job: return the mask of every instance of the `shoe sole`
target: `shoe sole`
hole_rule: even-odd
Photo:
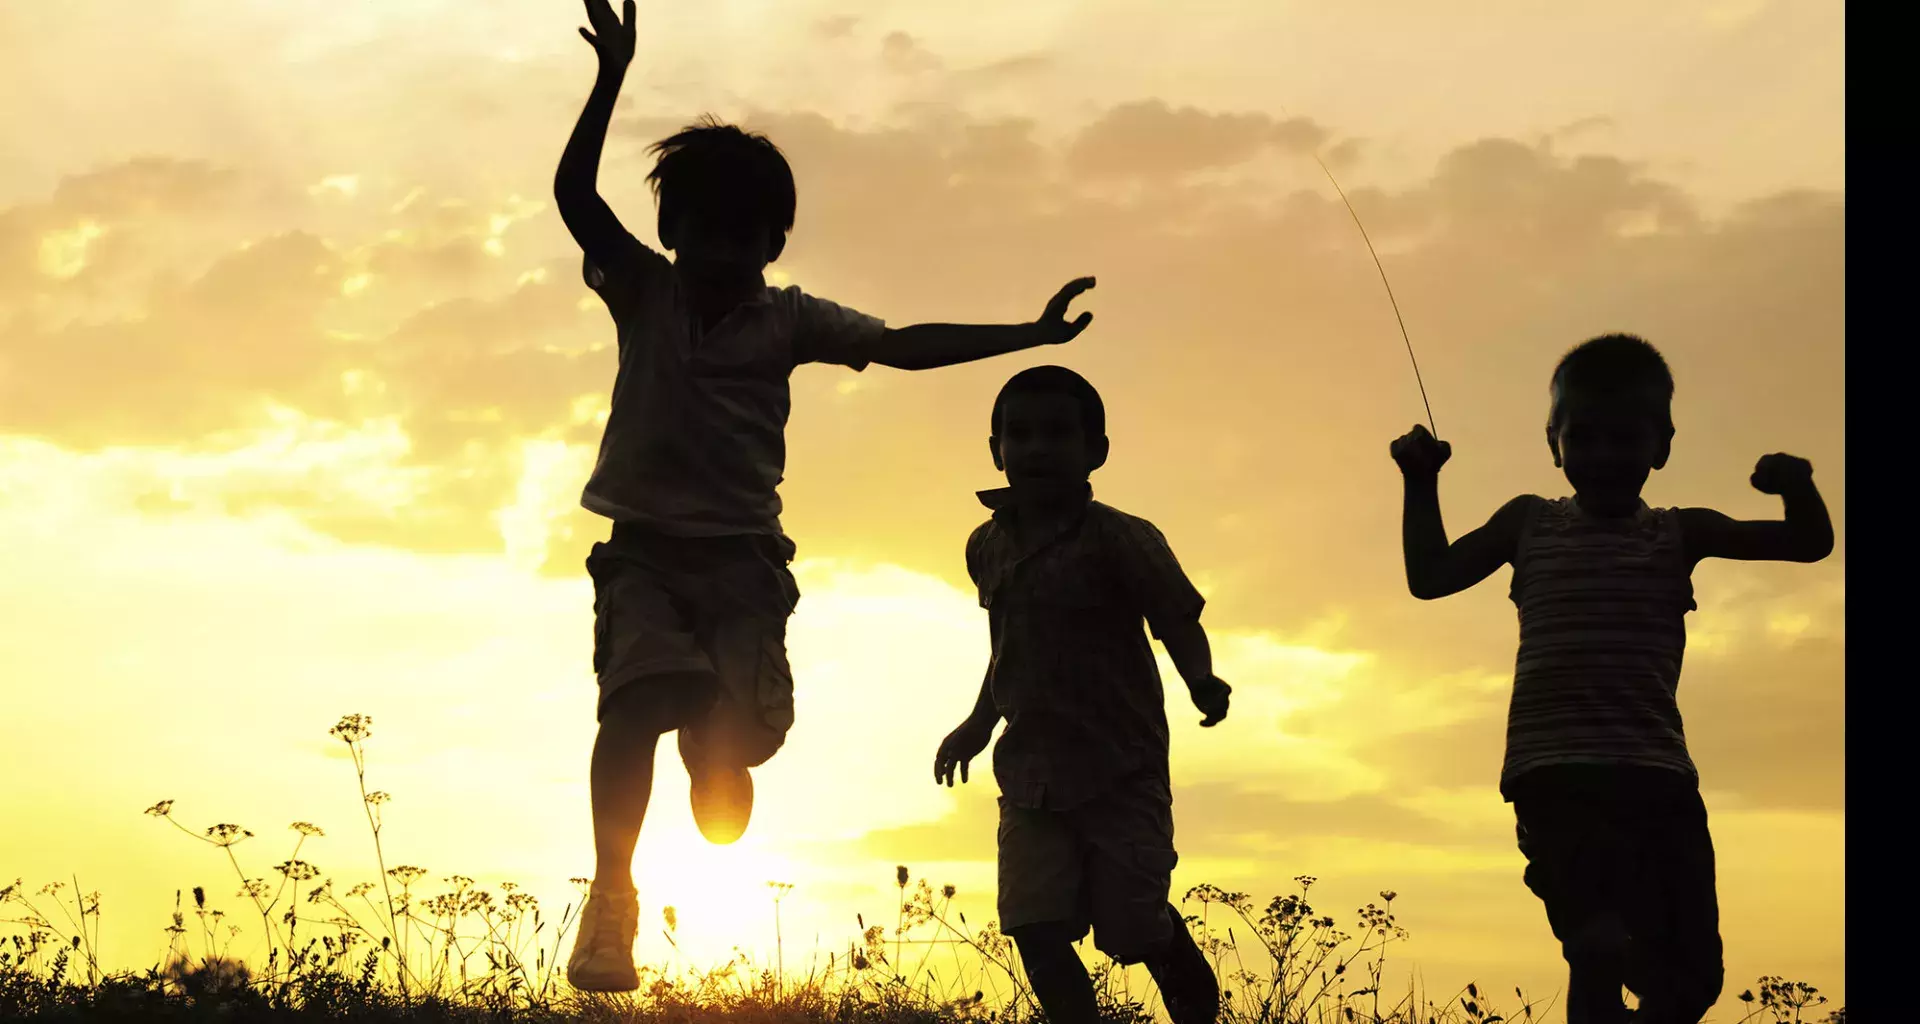
[[[730,799],[722,801],[711,791],[718,783],[705,771],[690,773],[690,801],[696,824],[704,838],[716,845],[729,845],[743,836],[750,822],[753,805],[754,791],[751,775],[744,769],[740,769],[739,781],[741,792]]]

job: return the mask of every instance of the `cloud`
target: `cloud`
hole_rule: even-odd
[[[837,15],[819,19],[814,24],[814,30],[822,37],[836,40],[846,38],[859,26],[860,18],[849,15]]]
[[[52,205],[63,211],[88,214],[103,218],[122,218],[138,213],[159,210],[178,215],[202,211],[222,201],[237,184],[234,170],[215,166],[205,161],[143,156],[103,168],[66,177],[59,183],[52,197]]]
[[[1026,79],[1058,67],[1058,59],[1053,54],[1036,52],[1003,58],[975,67],[957,70],[952,73],[964,81],[980,84],[997,84]]]
[[[1415,635],[1449,672],[1472,652],[1499,649],[1512,612],[1493,594],[1422,607],[1400,597],[1395,482],[1383,445],[1423,411],[1379,279],[1346,212],[1302,152],[1335,136],[1316,122],[1143,102],[1114,106],[1061,139],[1034,123],[931,107],[889,125],[853,128],[813,113],[749,113],[788,153],[800,182],[800,222],[781,270],[802,286],[903,323],[919,320],[1026,321],[1064,279],[1094,271],[1103,284],[1083,300],[1097,327],[1072,347],[921,375],[806,367],[795,374],[786,521],[805,552],[884,557],[954,578],[958,545],[981,514],[967,495],[993,477],[982,451],[986,394],[1019,365],[1064,359],[1090,375],[1109,397],[1116,455],[1095,483],[1103,495],[1162,524],[1186,563],[1215,581],[1218,624],[1258,628],[1345,613],[1356,650]],[[560,439],[589,449],[611,374],[610,325],[577,281],[577,256],[549,211],[522,215],[509,194],[544,196],[537,177],[459,196],[363,169],[352,202],[294,207],[295,223],[227,238],[224,251],[144,268],[135,317],[106,324],[44,322],[23,312],[61,287],[35,270],[0,343],[0,427],[73,444],[205,444],[254,424],[262,401],[290,404],[319,419],[396,418],[411,444],[406,465],[441,469],[446,490],[418,498],[470,525],[444,534],[498,546],[493,510],[508,502],[522,438]],[[1603,329],[1636,329],[1663,346],[1680,377],[1680,446],[1650,493],[1766,514],[1744,485],[1745,468],[1766,449],[1812,454],[1844,519],[1840,361],[1805,338],[1844,338],[1844,199],[1823,192],[1774,195],[1709,220],[1679,187],[1626,160],[1489,138],[1455,148],[1425,180],[1386,189],[1345,168],[1342,181],[1381,249],[1443,431],[1457,442],[1446,495],[1450,526],[1464,527],[1517,491],[1561,488],[1537,441],[1543,375],[1560,350]],[[102,210],[217,202],[235,181],[183,160],[73,180],[54,196],[101,196]],[[627,224],[652,236],[637,148],[678,121],[622,118],[604,177]],[[44,203],[2,213],[13,251],[38,247]],[[576,568],[596,530],[574,515],[553,564]],[[1244,164],[1265,149],[1282,176],[1232,180],[1203,173]],[[1790,431],[1759,396],[1789,390],[1804,414]],[[1157,182],[1116,198],[1104,184],[1113,174]],[[108,219],[109,239],[135,233]]]
[[[204,161],[147,156],[64,177],[46,200],[0,210],[0,317],[33,293],[93,293],[124,281],[116,272],[157,254],[144,252],[122,229],[162,220],[203,217],[235,202],[236,172]]]
[[[882,63],[888,70],[897,74],[911,75],[937,71],[943,68],[944,62],[910,34],[902,31],[892,31],[882,39],[880,55]]]
[[[7,329],[5,350],[0,352],[0,429],[86,448],[109,444],[204,443],[254,416],[263,403],[274,402],[307,410],[311,415],[338,416],[346,411],[336,388],[343,355],[320,334],[312,321],[334,287],[338,256],[319,238],[296,230],[235,249],[191,282],[156,281],[140,318],[99,323],[74,322],[50,329],[16,319]]]
[[[1240,164],[1270,146],[1295,154],[1310,153],[1328,140],[1331,133],[1308,118],[1275,119],[1260,113],[1212,113],[1189,107],[1173,108],[1156,99],[1117,105],[1079,132],[1066,154],[1067,166],[1074,174],[1093,179],[1137,177],[1155,180],[1175,179],[1192,172]]]
[[[1628,328],[1660,343],[1679,376],[1679,442],[1648,498],[1762,518],[1779,510],[1745,481],[1763,451],[1809,455],[1839,522],[1845,523],[1845,196],[1773,191],[1780,182],[1839,181],[1842,17],[1737,2],[1718,36],[1694,13],[1620,8],[1571,28],[1588,47],[1537,46],[1570,26],[1523,12],[1468,33],[1474,69],[1429,37],[1458,26],[1364,9],[1303,21],[1274,5],[1173,27],[1150,5],[1090,22],[1046,5],[1002,4],[992,19],[1024,52],[980,50],[979,9],[930,5],[904,21],[843,17],[817,3],[748,25],[692,6],[651,16],[601,183],[641,238],[654,235],[642,147],[709,107],[771,131],[801,178],[799,227],[780,270],[796,283],[892,320],[1030,320],[1062,280],[1092,271],[1095,328],[1074,344],[924,375],[809,367],[795,374],[786,522],[808,564],[901,564],[940,597],[924,604],[804,572],[794,660],[810,678],[787,766],[762,776],[761,837],[852,835],[869,824],[933,821],[872,847],[877,882],[901,859],[983,894],[993,845],[990,779],[950,796],[926,785],[928,745],[964,708],[986,653],[958,556],[993,471],[983,452],[987,402],[1009,373],[1041,361],[1082,369],[1108,397],[1115,456],[1094,480],[1101,498],[1159,523],[1211,599],[1206,620],[1238,702],[1224,729],[1200,733],[1173,697],[1183,874],[1264,893],[1300,870],[1328,877],[1315,899],[1342,913],[1384,886],[1400,887],[1427,978],[1508,977],[1550,991],[1564,980],[1495,793],[1515,626],[1502,575],[1441,603],[1406,596],[1398,554],[1399,483],[1383,447],[1424,412],[1373,260],[1309,153],[1327,160],[1375,238],[1454,457],[1442,496],[1455,535],[1516,493],[1564,491],[1540,441],[1546,368],[1581,337]],[[509,733],[533,737],[531,789],[489,798],[535,812],[522,850],[494,850],[536,876],[564,877],[588,847],[581,759],[591,728],[581,557],[607,524],[576,507],[613,375],[612,327],[579,280],[578,255],[546,201],[552,167],[593,72],[572,13],[508,5],[223,6],[216,20],[78,1],[1,8],[0,108],[23,139],[0,169],[0,445],[23,586],[12,588],[28,674],[122,679],[128,665],[165,665],[234,721],[287,726],[227,732],[261,764],[327,725],[286,702],[356,693],[396,702],[381,727],[419,780],[490,766]],[[1730,971],[1841,967],[1834,858],[1844,797],[1845,529],[1837,556],[1818,566],[1703,566],[1681,699],[1721,845]],[[706,858],[680,800],[662,800],[640,861],[684,880],[662,840],[699,869]],[[181,737],[153,726],[179,701],[164,680],[129,691],[120,726],[162,748]],[[443,838],[491,812],[455,798],[400,827]],[[104,609],[126,634],[77,654],[56,648]],[[52,686],[21,691],[41,721],[84,716]],[[1780,892],[1813,895],[1791,929],[1776,928]],[[103,495],[72,493],[70,463],[94,466]],[[442,740],[469,748],[458,760],[405,755]],[[1640,46],[1644,74],[1617,75],[1620,46]],[[916,714],[864,727],[908,692]],[[1593,112],[1623,117],[1617,132],[1572,120]],[[200,806],[226,806],[217,771]],[[271,799],[232,820],[272,819]]]
[[[1580,137],[1601,134],[1613,131],[1618,126],[1615,118],[1602,115],[1593,115],[1573,120],[1554,129],[1548,134],[1549,138],[1556,141],[1565,141]]]

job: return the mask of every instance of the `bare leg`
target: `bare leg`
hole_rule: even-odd
[[[1177,930],[1165,948],[1145,960],[1145,964],[1159,989],[1173,1024],[1215,1024],[1219,1011],[1219,986],[1212,968],[1194,941],[1177,909],[1169,904],[1166,909]]]
[[[1067,935],[1065,926],[1045,924],[1025,927],[1014,937],[1030,984],[1050,1024],[1093,1024],[1097,1019],[1096,1003],[1091,979]]]
[[[592,753],[590,783],[596,859],[595,885],[609,889],[633,889],[632,858],[649,802],[657,744],[662,734],[678,726],[678,695],[696,691],[691,688],[707,685],[705,677],[690,675],[684,679],[649,679],[616,692],[602,717]]]

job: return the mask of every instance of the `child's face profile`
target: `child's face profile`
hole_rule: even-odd
[[[1558,461],[1583,507],[1602,515],[1625,515],[1637,506],[1642,488],[1651,472],[1665,463],[1668,438],[1650,398],[1637,400],[1616,395],[1594,395],[1575,390],[1563,392],[1550,442]]]
[[[1015,392],[1006,396],[999,433],[994,440],[996,465],[1005,472],[1011,485],[1084,482],[1096,464],[1094,445],[1086,435],[1079,400],[1068,394]]]
[[[679,217],[671,239],[676,256],[676,263],[690,276],[704,283],[723,285],[749,281],[761,274],[771,260],[771,234],[766,227],[745,218],[715,217],[692,209]]]

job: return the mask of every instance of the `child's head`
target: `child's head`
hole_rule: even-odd
[[[1083,376],[1063,367],[1049,365],[1030,368],[1014,375],[1001,389],[992,408],[990,445],[996,468],[1005,472],[1011,484],[1082,482],[1106,461],[1108,450],[1103,402],[1095,388]]]
[[[1557,466],[1562,467],[1583,505],[1603,514],[1622,514],[1635,506],[1648,475],[1667,464],[1674,430],[1670,409],[1675,385],[1666,362],[1655,348],[1636,335],[1614,334],[1593,338],[1570,351],[1558,364],[1551,380],[1551,404],[1546,436]]]
[[[662,245],[676,253],[680,265],[697,276],[722,282],[757,275],[780,255],[795,219],[796,189],[791,168],[777,147],[766,137],[706,118],[651,147],[658,159],[647,179],[658,199],[658,230]]]

